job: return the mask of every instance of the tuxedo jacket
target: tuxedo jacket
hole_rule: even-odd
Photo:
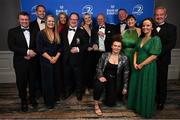
[[[105,27],[105,36],[106,34],[105,41],[105,51],[109,51],[107,52],[111,51],[112,38],[115,34],[115,26],[111,24],[107,24],[106,22]],[[96,29],[95,41],[97,42],[95,42],[98,46],[99,42],[98,37],[99,26],[97,26]]]
[[[62,45],[63,59],[63,63],[66,64],[68,62],[72,64],[73,65],[80,65],[82,64],[83,56],[83,55],[86,50],[88,46],[87,35],[86,36],[85,31],[80,28],[77,28],[76,30],[72,41],[71,44],[69,44],[68,39],[68,28],[65,28],[62,32],[60,36],[61,36]],[[74,53],[74,54],[70,52],[70,51],[72,47],[77,47],[79,48],[79,52],[78,53]]]
[[[34,35],[34,32],[30,27],[29,31],[30,29],[30,43],[29,48],[28,48],[25,37],[23,33],[23,31],[20,26],[13,28],[8,31],[8,46],[10,50],[14,52],[13,61],[15,69],[16,68],[18,68],[25,67],[31,63],[32,63],[32,65],[37,62],[37,58],[36,57],[29,59],[31,60],[27,60],[23,57],[26,56],[27,56],[27,50],[30,49],[34,50],[37,54],[36,46],[36,42],[34,38],[33,39]]]
[[[120,25],[121,23],[115,25],[115,30],[116,34],[121,34]],[[128,27],[126,23],[125,29],[125,31]]]
[[[157,63],[158,61],[158,64],[163,66],[165,65],[169,65],[171,62],[171,50],[175,47],[177,36],[177,30],[176,26],[173,25],[168,23],[164,23],[164,24],[160,26],[161,28],[159,32],[156,31],[158,36],[160,37],[162,45],[162,51],[158,58]]]
[[[36,32],[34,33],[38,33],[40,30],[37,20],[38,19],[34,20],[34,21],[30,23],[31,28]]]

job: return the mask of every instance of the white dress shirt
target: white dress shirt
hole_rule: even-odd
[[[101,51],[105,51],[105,42],[104,44],[105,38],[107,36],[104,35],[103,37],[99,35],[98,37],[99,43],[99,50]],[[99,32],[101,32],[105,34],[105,27],[102,28],[101,26],[99,29]]]
[[[161,27],[159,27],[165,23],[164,21],[163,23],[159,24],[159,25],[156,29],[158,33],[161,29]]]
[[[75,28],[69,27],[71,29],[75,29],[75,31],[71,30],[68,30],[68,39],[69,45],[70,45],[72,41],[75,34],[75,32],[77,28],[76,26]]]
[[[37,18],[37,20],[40,30],[46,29],[45,28],[45,23],[41,23],[42,20],[39,18]]]
[[[122,34],[125,29],[126,25],[126,24],[124,23],[125,24],[120,24],[120,30]]]
[[[23,30],[24,37],[25,37],[28,48],[29,48],[30,42],[30,31],[29,30],[25,30],[24,32]],[[28,28],[20,27],[22,28],[20,29],[30,29]]]

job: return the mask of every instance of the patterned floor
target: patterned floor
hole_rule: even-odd
[[[78,102],[74,96],[70,96],[67,100],[63,101],[62,101],[58,104],[56,106],[53,110],[44,112],[32,111],[34,110],[30,108],[28,112],[26,113],[20,112],[19,99],[17,95],[17,91],[15,85],[16,84],[0,84],[0,119],[99,119],[106,120],[115,119],[119,120],[120,119],[143,119],[137,114],[132,111],[127,109],[124,103],[118,103],[116,107],[108,107],[101,105],[101,106],[103,110],[103,116],[100,117],[95,114],[93,110],[93,103],[92,94],[84,96],[82,102]],[[155,119],[180,119],[180,80],[169,80],[168,83],[168,98],[167,103],[164,110],[160,111],[156,111],[156,115],[152,118]],[[43,102],[42,98],[38,100],[40,104],[39,103],[38,109],[41,109],[43,106]]]

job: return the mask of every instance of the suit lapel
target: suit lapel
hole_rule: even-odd
[[[72,39],[71,45],[76,44],[77,40],[76,41],[79,30],[79,28],[77,28],[77,31],[76,29],[75,33],[73,37],[73,41]]]
[[[18,29],[19,33],[19,40],[22,40],[23,44],[26,45],[27,49],[28,48],[25,36],[24,37],[23,29],[22,31],[21,27],[18,28],[19,30]]]

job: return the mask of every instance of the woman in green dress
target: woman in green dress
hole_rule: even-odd
[[[122,32],[122,36],[123,40],[122,38],[123,46],[123,52],[128,58],[130,62],[130,65],[133,66],[133,59],[134,49],[137,43],[138,39],[138,37],[139,37],[141,33],[141,29],[137,27],[136,26],[136,18],[132,15],[128,15],[127,19],[126,17],[127,24],[127,28],[126,30]]]
[[[157,56],[161,53],[161,42],[159,37],[154,35],[155,31],[154,33],[155,27],[154,22],[152,18],[147,18],[142,21],[142,32],[141,36],[138,41],[138,43],[135,49],[136,51],[134,54],[134,61],[133,59],[134,68],[135,68],[137,72],[136,73],[133,77],[132,79],[134,80],[134,88],[136,88],[136,90],[132,91],[131,95],[133,94],[134,96],[130,98],[133,99],[127,101],[132,103],[128,103],[128,107],[135,110],[138,113],[142,116],[146,118],[151,118],[153,115],[155,111],[155,100],[157,72],[156,60]]]
[[[138,41],[138,37],[139,37],[141,33],[141,29],[136,27],[136,18],[132,15],[128,15],[127,20],[126,19],[128,28],[123,32],[122,33],[123,50],[122,50],[124,54],[128,57],[130,64],[130,76],[128,94],[128,103],[133,103],[133,99],[134,97],[133,91],[136,90],[134,85],[136,81],[133,80],[135,79],[132,79],[136,71],[135,70],[133,66],[133,58],[135,47]],[[120,100],[122,98],[121,96]],[[131,106],[134,104],[130,105]]]

